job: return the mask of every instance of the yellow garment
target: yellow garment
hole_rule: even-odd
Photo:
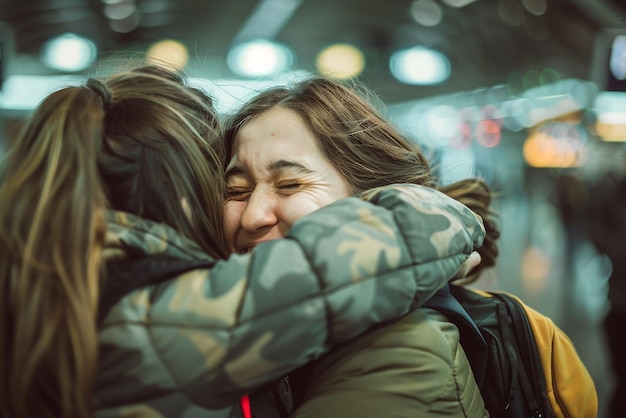
[[[549,318],[523,303],[517,296],[509,295],[516,298],[524,308],[531,326],[545,375],[548,400],[556,418],[597,418],[598,412],[598,398],[594,382],[579,356],[572,342],[566,334]],[[485,296],[491,296],[486,292],[476,291]]]

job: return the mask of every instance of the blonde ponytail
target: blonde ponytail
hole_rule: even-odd
[[[98,280],[105,225],[104,215],[105,201],[96,166],[96,152],[102,139],[104,108],[101,95],[92,89],[83,87],[70,87],[52,94],[42,103],[8,151],[0,176],[0,325],[2,371],[0,375],[0,416],[15,418],[51,418],[88,417],[92,415],[92,389],[97,367],[97,336],[95,319],[99,285]]]

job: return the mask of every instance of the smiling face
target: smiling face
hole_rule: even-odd
[[[298,114],[291,110],[279,107],[275,107],[253,119],[241,128],[234,139],[230,160],[226,171],[227,193],[224,218],[226,238],[231,251],[246,252],[261,242],[284,237],[294,222],[303,216],[337,200],[351,195],[347,184],[336,169],[322,153],[313,134]]]

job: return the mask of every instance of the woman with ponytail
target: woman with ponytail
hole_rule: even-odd
[[[255,96],[228,120],[225,128],[226,172],[228,195],[225,211],[226,236],[232,250],[239,250],[242,243],[279,238],[299,216],[307,212],[294,210],[295,202],[308,208],[320,207],[346,195],[367,194],[367,190],[391,184],[413,184],[440,191],[465,205],[482,217],[486,231],[484,243],[478,250],[480,262],[466,274],[455,275],[454,284],[466,285],[475,281],[484,269],[494,265],[498,254],[497,240],[500,234],[495,214],[490,207],[491,193],[487,184],[479,178],[465,179],[447,186],[439,186],[427,159],[419,148],[407,140],[374,106],[377,97],[357,83],[347,85],[328,78],[312,77],[288,87],[273,87]],[[371,331],[332,351],[319,361],[289,375],[299,404],[293,418],[342,416],[359,417],[479,417],[488,415],[460,341],[459,330],[439,313],[427,308],[422,308],[398,321]],[[593,382],[566,336],[547,318],[543,317],[554,344],[571,354],[560,359],[572,359],[570,370],[588,390],[580,393],[580,410],[592,411],[597,404]],[[253,413],[256,398],[263,399],[263,392],[251,396]],[[453,243],[458,237],[452,233],[448,237]],[[442,291],[438,296],[452,298]]]
[[[331,346],[349,340],[374,325],[399,317],[419,306],[447,282],[483,239],[481,219],[452,199],[417,186],[380,187],[364,196],[343,199],[301,219],[281,241],[261,243],[229,258],[222,224],[225,187],[219,138],[222,130],[209,96],[187,85],[183,75],[150,65],[51,93],[36,109],[0,163],[0,331],[1,342],[0,417],[22,418],[238,416],[240,396],[325,353]],[[426,239],[451,223],[462,232],[462,239],[433,250]],[[446,222],[433,220],[422,199],[428,193]]]
[[[84,88],[50,97],[33,117],[3,163],[0,189],[1,215],[0,260],[2,323],[2,353],[3,369],[0,386],[2,417],[50,417],[63,416],[63,411],[75,411],[76,416],[90,416],[91,405],[88,401],[96,373],[97,333],[94,316],[97,311],[99,275],[105,226],[105,196],[97,176],[95,160],[102,132],[103,105],[99,96]],[[39,413],[35,405],[41,404],[53,405],[50,410]]]

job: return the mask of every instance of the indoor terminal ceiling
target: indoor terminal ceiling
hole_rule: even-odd
[[[314,69],[316,56],[325,47],[335,43],[349,43],[363,49],[367,66],[360,78],[388,104],[503,84],[512,72],[541,71],[547,68],[554,68],[562,78],[589,78],[595,36],[605,27],[625,28],[626,12],[622,0],[476,0],[460,8],[451,7],[452,0],[428,0],[439,5],[442,12],[440,23],[431,27],[418,24],[411,15],[414,0],[273,0],[276,5],[293,9],[289,17],[274,27],[270,23],[244,28],[260,2],[256,0],[127,0],[137,5],[137,27],[125,34],[112,30],[103,10],[108,0],[0,0],[0,21],[10,28],[14,43],[4,50],[10,53],[9,73],[48,74],[53,73],[37,64],[39,51],[43,43],[55,36],[70,32],[92,39],[98,45],[102,58],[123,51],[142,51],[158,40],[173,39],[184,43],[190,52],[189,75],[222,78],[232,77],[225,63],[225,56],[232,43],[255,34],[268,37],[292,47],[296,55],[295,67],[307,70]],[[449,80],[434,86],[408,86],[394,80],[389,71],[388,60],[393,50],[418,45],[431,47],[447,55],[452,68]],[[506,10],[522,10],[522,15],[506,23],[502,18]],[[528,12],[543,8],[545,13]]]

